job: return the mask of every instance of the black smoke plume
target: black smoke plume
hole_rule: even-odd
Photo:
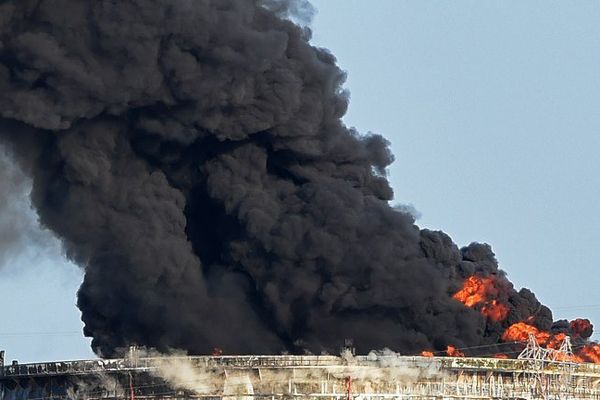
[[[377,134],[361,135],[341,122],[349,101],[342,86],[346,77],[329,51],[310,45],[311,32],[288,19],[293,10],[312,12],[306,2],[243,0],[0,0],[0,137],[33,180],[32,200],[42,223],[63,240],[66,255],[85,269],[85,278],[78,294],[78,305],[94,350],[107,356],[132,343],[161,349],[176,348],[204,354],[219,346],[227,353],[336,352],[344,337],[354,338],[360,352],[384,347],[410,354],[423,350],[497,343],[503,328],[451,298],[469,274],[502,275],[489,245],[474,244],[460,250],[445,233],[418,229],[411,214],[389,207],[393,195],[385,173],[393,158],[386,140]],[[553,315],[527,290],[517,292],[510,285],[511,320],[534,317],[537,326],[550,328]]]

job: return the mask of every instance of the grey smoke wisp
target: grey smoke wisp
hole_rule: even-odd
[[[13,258],[25,244],[30,231],[27,219],[22,217],[24,213],[21,202],[27,198],[27,186],[25,178],[22,174],[18,167],[11,162],[4,150],[0,146],[0,254],[0,268]]]
[[[361,135],[341,122],[349,101],[343,86],[345,75],[330,52],[310,45],[311,30],[289,20],[308,21],[313,11],[306,2],[243,0],[5,0],[0,2],[0,138],[34,182],[31,197],[42,224],[62,239],[67,256],[86,270],[77,303],[94,350],[107,356],[133,343],[162,350],[179,347],[193,354],[206,353],[219,346],[227,353],[336,352],[344,337],[353,337],[360,353],[386,347],[404,353],[443,348],[451,343],[459,347],[498,342],[503,326],[485,320],[479,312],[465,307],[450,297],[472,273],[503,275],[489,246],[475,243],[460,250],[445,233],[419,229],[409,211],[389,206],[393,194],[385,175],[393,159],[387,140],[377,134]],[[517,292],[507,282],[512,321],[534,316],[537,325],[549,327],[553,316],[528,290]]]
[[[10,267],[23,255],[35,256],[44,250],[54,249],[52,237],[39,227],[35,213],[31,208],[29,200],[29,193],[31,189],[31,182],[2,146],[0,144],[0,269]]]

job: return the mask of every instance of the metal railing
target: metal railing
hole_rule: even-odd
[[[361,356],[346,358],[335,356],[292,356],[288,355],[274,356],[253,356],[204,356],[168,357],[171,361],[179,358],[187,361],[200,368],[224,368],[237,369],[260,368],[300,368],[360,366],[365,367],[388,367],[399,366],[420,368],[435,365],[442,369],[452,370],[475,371],[485,370],[502,372],[523,373],[540,373],[550,375],[564,374],[565,366],[568,365],[570,373],[575,376],[592,376],[600,378],[600,364],[577,364],[561,362],[546,362],[541,371],[538,365],[530,360],[458,357],[382,356],[375,357]],[[134,357],[119,359],[106,359],[65,361],[8,365],[0,366],[0,377],[59,375],[77,375],[101,372],[156,369],[165,358],[155,357]]]

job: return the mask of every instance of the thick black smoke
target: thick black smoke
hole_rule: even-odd
[[[67,255],[86,270],[78,298],[86,335],[93,337],[93,349],[106,355],[132,343],[163,349],[175,347],[202,354],[220,346],[228,353],[261,353],[286,351],[336,351],[345,337],[353,337],[360,351],[386,347],[405,353],[497,342],[503,328],[451,298],[469,274],[502,274],[488,245],[473,244],[460,250],[445,233],[419,229],[410,215],[389,207],[392,193],[384,172],[393,159],[386,140],[377,134],[362,136],[341,122],[349,100],[342,87],[345,77],[328,51],[309,45],[311,32],[285,18],[293,10],[311,12],[306,3],[250,0],[0,0],[0,90],[1,136],[33,179],[32,199],[42,222],[63,240]],[[552,314],[527,291],[516,292],[510,287],[511,321],[535,316],[537,325],[551,327]]]

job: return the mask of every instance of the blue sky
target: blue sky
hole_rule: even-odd
[[[530,288],[562,318],[588,316],[600,326],[600,283],[598,255],[600,248],[600,84],[600,2],[591,1],[489,1],[315,0],[314,42],[333,51],[343,69],[347,70],[351,102],[346,122],[363,132],[375,131],[390,139],[396,161],[389,171],[397,202],[413,204],[421,213],[420,226],[447,231],[460,246],[479,240],[492,245],[503,269],[517,286]]]
[[[492,244],[502,267],[516,285],[528,287],[561,318],[588,317],[600,327],[600,283],[597,254],[600,249],[600,66],[600,2],[593,1],[491,1],[313,0],[318,12],[313,22],[314,44],[331,49],[348,75],[351,104],[345,121],[364,133],[371,131],[383,134],[391,141],[396,160],[389,173],[398,203],[411,204],[421,213],[420,226],[447,231],[460,246],[478,240]],[[81,337],[81,324],[74,300],[82,273],[62,258],[56,242],[50,241],[45,247],[28,249],[4,270],[0,285],[4,305],[0,322],[0,348],[7,350],[7,358],[25,361],[92,357],[88,340]]]

